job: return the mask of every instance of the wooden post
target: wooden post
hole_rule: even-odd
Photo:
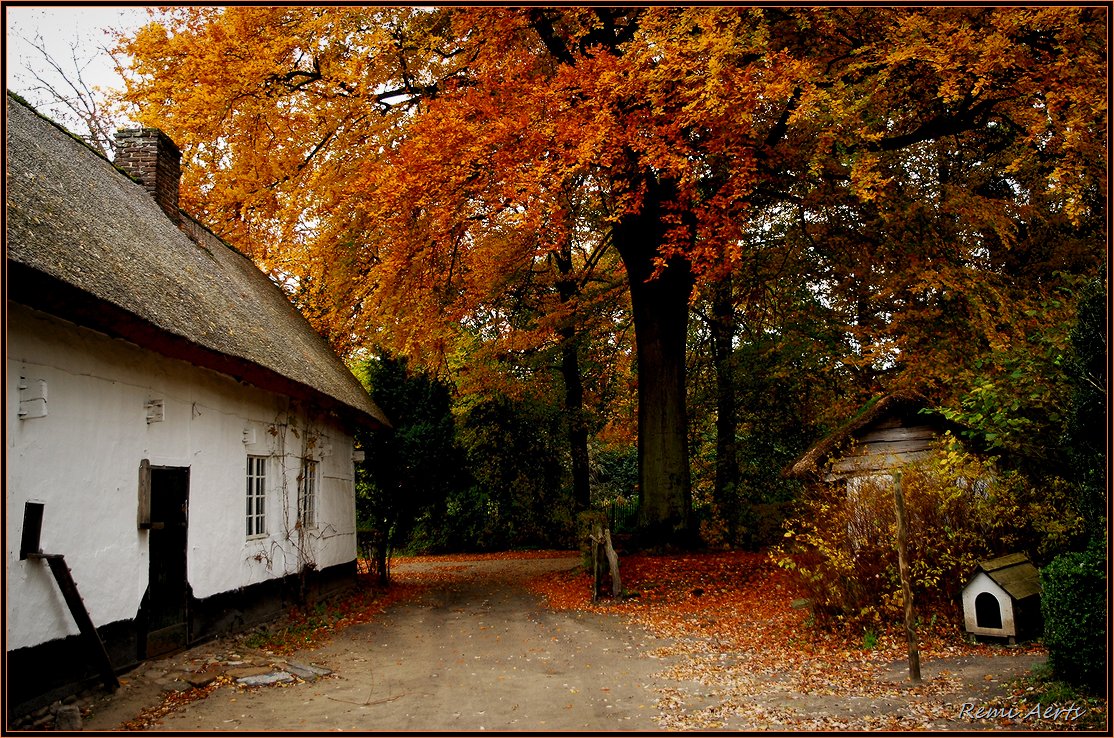
[[[610,573],[612,598],[619,598],[622,592],[618,556],[613,546],[610,535],[610,530],[597,522],[590,537],[592,552],[592,562],[593,584],[592,588],[593,602],[598,601],[604,585],[604,572],[605,566]]]
[[[85,607],[69,568],[61,554],[35,554],[28,558],[41,558],[46,560],[62,593],[70,612],[95,659],[105,687],[114,692],[120,685],[104,645]]]
[[[901,482],[901,472],[894,472],[893,479],[895,509],[897,521],[897,547],[900,577],[903,591],[905,626],[908,645],[908,658],[910,679],[914,684],[922,682],[919,653],[914,625],[912,593],[907,554],[907,540],[908,532],[904,499]]]
[[[151,466],[148,459],[143,459],[140,464],[139,471],[137,517],[137,528],[146,530],[152,528],[151,511]]]
[[[602,563],[600,555],[602,540],[601,526],[597,523],[593,528],[590,538],[592,554],[592,601],[597,602],[599,598],[601,587],[602,572],[601,571]]]
[[[612,581],[612,596],[617,599],[620,597],[622,590],[619,569],[619,563],[617,554],[612,544],[609,528],[603,531],[604,540],[605,554],[607,559]]]

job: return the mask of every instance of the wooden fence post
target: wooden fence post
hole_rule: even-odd
[[[894,499],[897,522],[897,547],[900,577],[902,586],[904,605],[905,627],[908,645],[908,659],[910,679],[914,684],[922,681],[920,666],[919,650],[914,625],[912,592],[907,553],[907,540],[908,532],[901,473],[896,471],[893,476]]]
[[[601,573],[602,562],[600,556],[600,552],[602,540],[601,526],[597,523],[594,527],[590,535],[590,539],[592,552],[592,575],[593,579],[592,588],[592,601],[597,602],[599,598],[601,588],[602,572]]]
[[[604,567],[610,572],[612,598],[620,598],[622,592],[618,556],[611,541],[610,530],[601,524],[596,522],[589,537],[591,542],[593,583],[592,592],[594,602],[598,601],[600,594],[603,589],[604,573]]]
[[[617,599],[621,596],[622,590],[620,577],[618,556],[613,546],[610,534],[610,530],[605,529],[603,533],[604,541],[604,552],[607,559],[612,581],[612,597]]]

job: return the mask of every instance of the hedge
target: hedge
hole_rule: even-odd
[[[1100,541],[1091,545],[1087,551],[1067,553],[1057,557],[1041,570],[1044,641],[1049,653],[1050,664],[1056,677],[1072,684],[1097,691],[1103,687],[1106,671],[1107,618],[1106,551]]]

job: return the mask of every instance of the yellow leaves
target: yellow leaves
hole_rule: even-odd
[[[861,201],[868,202],[875,200],[886,186],[891,182],[891,178],[882,177],[877,170],[878,156],[864,153],[856,157],[851,169],[851,185],[852,191]]]
[[[895,21],[896,41],[884,54],[884,61],[892,67],[919,66],[932,73],[936,86],[936,94],[945,104],[953,104],[968,96],[976,97],[982,93],[990,75],[1008,66],[1013,44],[1001,35],[987,32],[983,25],[985,17],[968,9],[933,9],[904,15]]]

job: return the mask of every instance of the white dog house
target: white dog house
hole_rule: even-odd
[[[1040,588],[1039,572],[1024,554],[1012,554],[979,563],[977,571],[964,588],[962,595],[966,631],[978,636],[1008,639],[1011,644],[1040,632]]]
[[[387,422],[364,388],[265,273],[178,208],[179,153],[167,136],[150,128],[121,132],[115,166],[11,96],[5,121],[7,286],[6,427],[6,706],[30,706],[93,676],[98,665],[106,684],[139,661],[271,617],[305,594],[334,592],[356,581],[355,436],[357,429],[383,427]],[[90,642],[102,649],[95,662]]]

